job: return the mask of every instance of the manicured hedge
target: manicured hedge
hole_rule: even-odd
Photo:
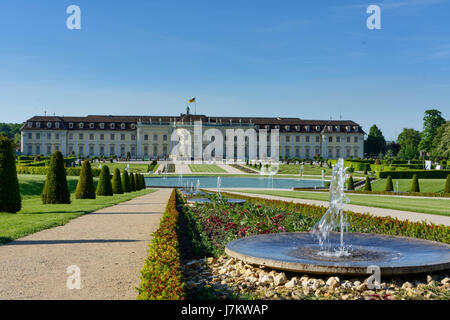
[[[383,191],[374,191],[354,190],[345,190],[345,193],[366,194],[386,195],[401,196],[410,196],[433,197],[450,197],[450,192],[448,193],[418,192],[397,192],[391,191],[393,192]],[[320,192],[329,192],[329,189],[323,188],[319,188],[315,189],[311,188],[294,188],[293,191],[297,191]]]
[[[383,171],[377,172],[377,178],[386,178],[390,175],[392,179],[411,179],[416,174],[419,179],[446,179],[447,175],[450,174],[450,170],[417,170],[399,171]]]
[[[160,223],[158,230],[154,233],[149,249],[149,255],[141,272],[141,284],[138,289],[139,293],[138,300],[182,300],[186,298],[184,287],[184,282],[181,269],[180,252],[180,245],[178,239],[178,224],[179,214],[176,208],[176,191],[174,190],[171,195]]]
[[[352,232],[375,233],[411,237],[424,239],[446,243],[450,243],[450,228],[444,225],[437,225],[425,222],[413,222],[406,220],[401,220],[391,217],[383,217],[373,216],[368,213],[364,214],[349,211],[345,211],[351,222],[348,230]],[[264,206],[274,207],[289,211],[293,211],[312,218],[319,220],[328,208],[321,206],[309,205],[301,203],[297,203],[278,200],[272,200],[234,194],[222,193],[228,195],[234,198],[244,199]]]
[[[42,175],[47,175],[49,167],[36,167],[20,166],[16,166],[17,173],[20,174]],[[67,176],[79,176],[81,171],[81,167],[75,167],[73,168],[66,168],[66,172]],[[101,170],[97,168],[93,168],[91,169],[93,177],[98,177],[100,174]]]

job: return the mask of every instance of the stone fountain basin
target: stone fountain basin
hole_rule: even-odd
[[[325,257],[317,254],[319,247],[316,240],[310,232],[296,232],[294,233],[280,233],[259,235],[237,239],[228,243],[225,249],[226,254],[250,264],[260,265],[286,271],[316,274],[325,274],[359,276],[368,276],[367,267],[372,265],[379,266],[382,276],[394,276],[439,271],[450,269],[450,245],[421,239],[373,234],[355,233],[345,233],[344,238],[345,244],[351,244],[351,250],[353,254],[351,257]],[[330,242],[338,248],[340,233],[330,233]]]

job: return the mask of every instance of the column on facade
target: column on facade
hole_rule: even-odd
[[[143,139],[142,135],[143,133],[141,126],[137,126],[136,135],[136,157],[138,158],[142,158],[143,156],[143,147],[142,143]]]

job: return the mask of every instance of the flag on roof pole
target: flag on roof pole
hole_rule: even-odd
[[[192,103],[196,101],[196,98],[195,97],[191,99],[187,102],[189,103]]]

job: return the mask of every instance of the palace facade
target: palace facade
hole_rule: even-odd
[[[125,157],[128,151],[133,159],[163,159],[168,157],[172,149],[171,135],[174,130],[181,128],[193,132],[194,122],[200,121],[205,129],[213,128],[221,130],[225,136],[225,129],[255,129],[257,137],[260,130],[267,130],[267,156],[270,157],[271,147],[270,133],[272,129],[279,129],[279,153],[280,157],[312,158],[317,155],[330,159],[342,157],[363,157],[364,132],[361,126],[350,120],[305,120],[297,118],[220,117],[210,117],[203,115],[193,115],[188,112],[179,116],[121,116],[91,115],[84,117],[35,116],[25,122],[21,130],[21,152],[25,155],[51,155],[54,151],[59,150],[65,155],[74,154],[82,156],[112,156]],[[223,157],[227,159],[227,148],[224,140]],[[246,147],[246,158],[249,153]],[[208,142],[202,143],[205,147]]]

